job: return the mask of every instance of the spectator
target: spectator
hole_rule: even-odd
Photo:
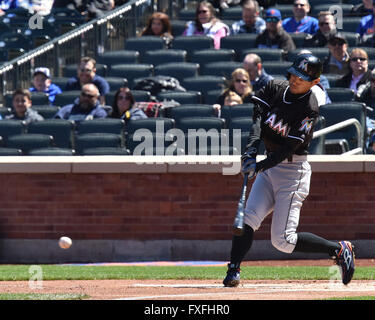
[[[114,97],[114,101],[112,105],[112,109],[111,118],[119,118],[123,119],[127,122],[129,119],[134,120],[147,118],[147,115],[140,109],[135,106],[135,100],[133,95],[130,89],[126,87],[122,87],[117,90]]]
[[[101,106],[99,99],[100,94],[98,88],[93,84],[89,83],[82,86],[80,97],[76,99],[74,103],[64,106],[56,113],[55,118],[68,119],[77,122],[87,120],[91,120],[95,118],[103,118],[107,117],[107,113],[105,109]]]
[[[49,15],[53,6],[54,2],[54,0],[16,0],[17,6],[26,9],[31,13],[33,14],[37,13],[44,16]]]
[[[367,53],[364,49],[360,48],[354,48],[350,54],[350,71],[336,82],[336,87],[343,87],[352,89],[356,93],[359,86],[366,83],[370,81],[371,76],[371,72],[368,67],[368,57]]]
[[[100,95],[100,101],[103,106],[105,103],[105,96],[110,90],[108,82],[102,77],[96,74],[96,62],[94,58],[88,57],[83,57],[78,65],[77,72],[77,76],[70,78],[65,88],[65,91],[74,90],[80,90],[86,84],[91,83],[95,85],[99,89]]]
[[[5,15],[7,10],[12,9],[14,9],[18,7],[18,4],[17,0],[0,0],[0,16],[1,16]]]
[[[35,121],[41,121],[45,119],[36,111],[31,108],[32,106],[31,94],[29,90],[25,89],[17,89],[12,96],[12,113],[5,116],[5,119],[23,120],[28,124]]]
[[[269,81],[273,79],[273,77],[272,76],[267,74],[262,65],[262,61],[260,57],[255,54],[251,53],[246,55],[243,61],[243,68],[248,72],[250,77],[250,81],[254,91],[256,91],[260,89],[266,85]]]
[[[242,99],[237,93],[233,91],[229,91],[224,101],[224,105],[232,106],[234,105],[243,104],[243,100]]]
[[[327,46],[329,37],[337,33],[336,25],[334,17],[330,11],[320,11],[318,17],[319,25],[319,29],[315,35],[308,34],[304,41],[303,47],[323,47]]]
[[[285,31],[289,33],[307,33],[313,35],[317,32],[319,28],[319,24],[317,19],[313,17],[307,15],[310,10],[310,5],[308,0],[295,0],[293,6],[293,17],[289,17],[283,20],[282,25]]]
[[[350,69],[349,63],[348,44],[345,36],[341,32],[336,34],[329,37],[328,44],[329,54],[323,62],[323,73],[338,74],[343,75],[347,73]]]
[[[375,109],[375,69],[371,71],[370,76],[369,82],[366,83],[359,86],[354,100],[365,103],[368,106],[374,109]]]
[[[230,34],[230,30],[228,26],[219,20],[215,15],[215,10],[211,3],[204,1],[198,3],[196,10],[196,19],[193,21],[189,21],[183,35],[186,36],[201,35],[205,35],[213,38],[214,42],[214,49],[220,49],[220,44],[221,38],[226,36]]]
[[[358,4],[353,7],[351,11],[351,15],[356,16],[365,16],[371,14],[372,14],[373,6],[373,0],[362,0],[362,3]]]
[[[229,81],[228,86],[217,99],[216,104],[223,106],[226,96],[232,91],[238,94],[241,98],[244,103],[251,103],[251,97],[253,94],[253,89],[250,82],[250,77],[248,73],[245,69],[241,68],[237,68],[232,72],[231,77]]]
[[[246,0],[242,5],[242,19],[232,24],[232,34],[251,33],[259,34],[263,32],[266,28],[266,24],[264,20],[259,16],[260,12],[259,3],[255,0]]]
[[[265,19],[266,23],[266,29],[264,32],[257,36],[255,46],[259,48],[278,48],[283,50],[284,57],[286,57],[288,52],[296,48],[293,40],[289,34],[283,29],[282,25],[281,12],[277,9],[271,8],[266,11]]]
[[[165,42],[167,48],[169,48],[172,40],[173,39],[172,32],[171,24],[169,16],[167,14],[160,12],[154,12],[150,17],[147,22],[146,26],[141,33],[141,36],[150,35],[158,36],[162,38]]]
[[[50,70],[44,67],[40,67],[35,69],[33,76],[33,87],[29,88],[30,92],[43,92],[47,95],[50,102],[52,104],[54,103],[56,95],[61,93],[62,91],[58,85],[52,83],[50,76]]]
[[[356,32],[359,33],[362,40],[364,40],[367,38],[364,36],[368,36],[374,33],[374,21],[375,7],[373,6],[372,12],[368,15],[365,16],[361,18],[360,23],[358,27]]]

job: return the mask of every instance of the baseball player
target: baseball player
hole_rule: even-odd
[[[244,216],[244,231],[242,236],[233,236],[231,254],[227,274],[223,282],[225,287],[237,287],[240,282],[240,264],[251,247],[254,233],[260,226],[263,220],[273,211],[271,230],[271,241],[274,247],[283,252],[288,253],[296,252],[325,253],[334,258],[340,269],[343,283],[347,284],[351,281],[355,268],[353,246],[349,241],[332,242],[308,232],[297,232],[301,207],[309,192],[311,168],[307,160],[308,147],[313,135],[313,131],[319,112],[322,99],[316,95],[323,94],[323,90],[311,90],[319,84],[322,68],[321,60],[311,54],[302,54],[297,56],[292,66],[287,69],[289,80],[273,80],[255,94],[253,98],[254,106],[253,123],[245,153],[241,157],[242,164],[241,172],[249,174],[249,178],[256,177],[247,200]],[[256,157],[261,139],[265,144],[267,155],[264,160],[256,162]]]

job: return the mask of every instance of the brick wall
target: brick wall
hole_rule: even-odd
[[[214,239],[227,240],[231,239],[231,227],[242,182],[241,175],[223,175],[219,173],[151,173],[147,174],[125,173],[34,173],[1,173],[0,193],[1,197],[0,220],[0,239],[55,239],[65,233],[75,239],[104,239],[139,240],[166,239],[209,240]],[[330,239],[375,239],[375,173],[364,172],[332,173],[313,172],[310,194],[302,209],[299,231],[309,231]],[[269,216],[256,234],[256,240],[269,239],[270,220]]]

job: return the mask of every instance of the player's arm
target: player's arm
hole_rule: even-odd
[[[256,172],[265,170],[277,165],[281,162],[294,154],[295,152],[301,145],[310,141],[312,137],[314,128],[318,115],[316,112],[312,112],[311,114],[302,119],[300,119],[294,124],[293,128],[285,139],[285,144],[279,147],[274,150],[270,151],[265,159],[257,163]]]

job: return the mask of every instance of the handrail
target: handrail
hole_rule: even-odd
[[[352,125],[354,125],[356,129],[357,133],[357,148],[345,153],[343,153],[347,155],[350,154],[356,150],[360,148],[362,153],[363,151],[361,147],[362,143],[363,129],[360,123],[357,119],[353,118],[351,118],[341,122],[322,129],[317,131],[313,133],[313,139],[327,134],[343,128]]]

